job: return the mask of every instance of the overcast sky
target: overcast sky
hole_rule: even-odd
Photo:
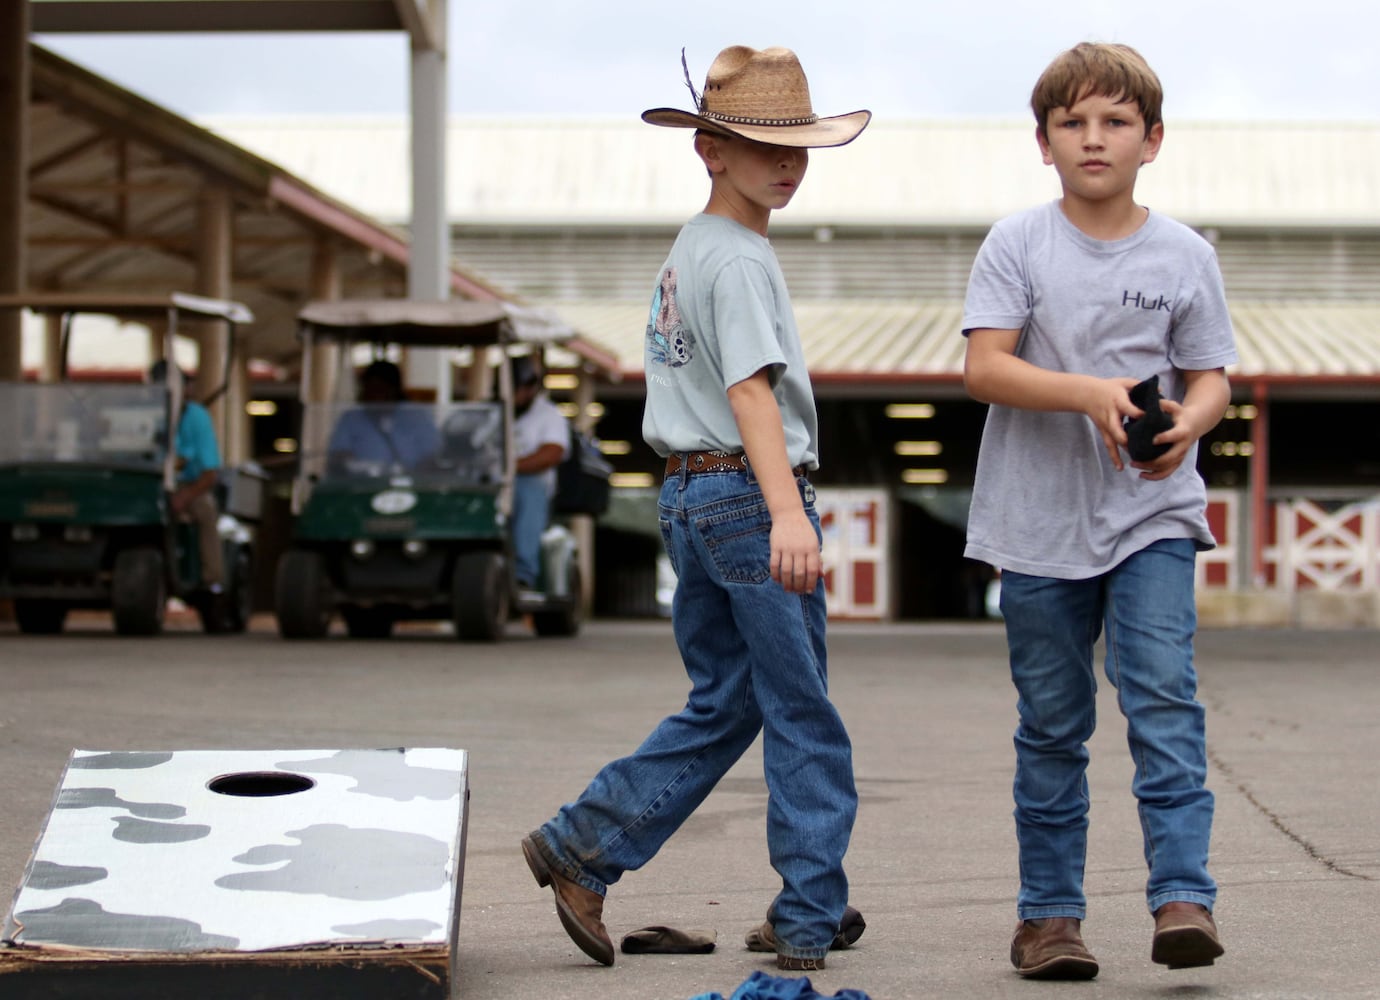
[[[1060,0],[1056,2],[881,0],[689,0],[675,4],[645,0],[450,0],[449,111],[460,114],[636,115],[649,106],[688,106],[679,60],[684,45],[697,88],[716,51],[729,44],[784,45],[797,50],[808,74],[817,114],[837,114],[865,107],[884,117],[1023,116],[1033,80],[1056,53],[1081,40],[1120,41],[1141,49],[1166,86],[1166,119],[1380,121],[1380,5],[1371,0]],[[73,60],[183,114],[406,113],[408,101],[407,47],[401,34],[251,35],[51,35],[37,40]]]

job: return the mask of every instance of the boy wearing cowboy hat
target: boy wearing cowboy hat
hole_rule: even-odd
[[[783,881],[764,924],[749,934],[749,947],[775,951],[780,970],[822,970],[830,944],[850,944],[862,930],[860,918],[841,930],[848,895],[843,863],[857,807],[848,734],[827,693],[824,589],[820,574],[820,529],[808,472],[818,467],[817,422],[812,391],[782,272],[766,235],[771,211],[787,206],[804,178],[810,147],[843,145],[858,136],[871,117],[867,110],[825,119],[813,114],[805,74],[792,51],[733,46],[718,53],[693,112],[658,107],[641,116],[652,125],[695,129],[694,147],[712,179],[708,205],[682,229],[658,275],[645,342],[647,393],[643,437],[668,463],[658,505],[664,544],[679,577],[672,610],[675,636],[693,688],[684,709],[661,722],[634,753],[604,767],[579,797],[521,843],[538,884],[553,886],[561,922],[578,947],[605,965],[615,960],[601,914],[606,887],[650,860],[761,733],[768,800],[767,837],[771,862]]]
[[[1020,976],[1043,979],[1090,979],[1099,971],[1081,936],[1088,816],[1087,745],[1095,726],[1094,643],[1105,633],[1105,670],[1126,720],[1149,875],[1145,898],[1155,921],[1150,958],[1173,969],[1211,965],[1223,951],[1211,913],[1217,888],[1207,868],[1214,796],[1206,787],[1204,709],[1196,699],[1194,554],[1215,544],[1205,516],[1205,486],[1196,469],[1197,441],[1219,422],[1231,396],[1224,368],[1236,361],[1232,329],[1214,249],[1195,232],[1134,202],[1137,171],[1157,157],[1163,137],[1161,82],[1139,54],[1128,46],[1083,43],[1058,56],[1037,82],[1031,99],[1042,157],[1059,175],[1063,197],[996,223],[973,264],[962,326],[968,339],[964,379],[970,395],[990,405],[977,465],[965,555],[1001,568],[1001,602],[1018,710],[1014,791],[1020,882],[1011,959]],[[1125,424],[1161,407],[1171,420],[1141,453]],[[1136,390],[1154,376],[1169,397],[1156,406]]]

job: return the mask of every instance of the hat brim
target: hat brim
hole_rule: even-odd
[[[854,140],[870,122],[871,111],[862,110],[843,115],[819,119],[809,124],[775,125],[757,125],[727,122],[676,109],[656,108],[644,112],[641,117],[646,123],[666,127],[702,129],[714,133],[735,135],[760,142],[783,146],[807,148],[840,147]]]

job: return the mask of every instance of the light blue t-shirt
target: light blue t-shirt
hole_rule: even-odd
[[[964,335],[981,328],[1020,330],[1016,356],[1046,370],[1142,380],[1157,374],[1163,395],[1181,403],[1185,389],[1181,372],[1227,367],[1238,359],[1214,248],[1188,227],[1153,212],[1135,233],[1118,241],[1100,241],[1081,232],[1054,201],[1000,221],[991,229],[973,265],[962,324]],[[1082,413],[1037,411],[991,405],[982,436],[968,526],[966,556],[1024,574],[1075,580],[1100,575],[1157,539],[1188,538],[1204,549],[1215,545],[1205,517],[1205,486],[1196,469],[1197,444],[1167,480],[1146,482],[1128,463],[1119,473],[1111,463],[1094,423]]]
[[[329,454],[365,462],[397,465],[411,471],[438,452],[440,440],[429,405],[405,403],[362,403],[343,413],[332,433],[328,448]]]
[[[644,439],[659,455],[700,450],[743,451],[742,440],[726,395],[727,389],[766,368],[781,413],[790,465],[818,468],[817,417],[812,390],[784,277],[768,239],[725,217],[701,213],[684,225],[659,273],[647,328],[644,353],[647,393],[643,424]]]
[[[178,473],[178,482],[185,483],[196,481],[204,471],[221,469],[221,460],[213,425],[209,412],[199,403],[190,401],[185,403],[178,423],[175,446],[178,458],[183,460]]]

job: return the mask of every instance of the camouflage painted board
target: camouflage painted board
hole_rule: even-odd
[[[29,996],[119,997],[193,995],[204,997],[267,995],[305,997],[450,997],[454,974],[468,811],[467,753],[461,749],[227,751],[74,751],[0,937],[0,995],[15,1000]]]

